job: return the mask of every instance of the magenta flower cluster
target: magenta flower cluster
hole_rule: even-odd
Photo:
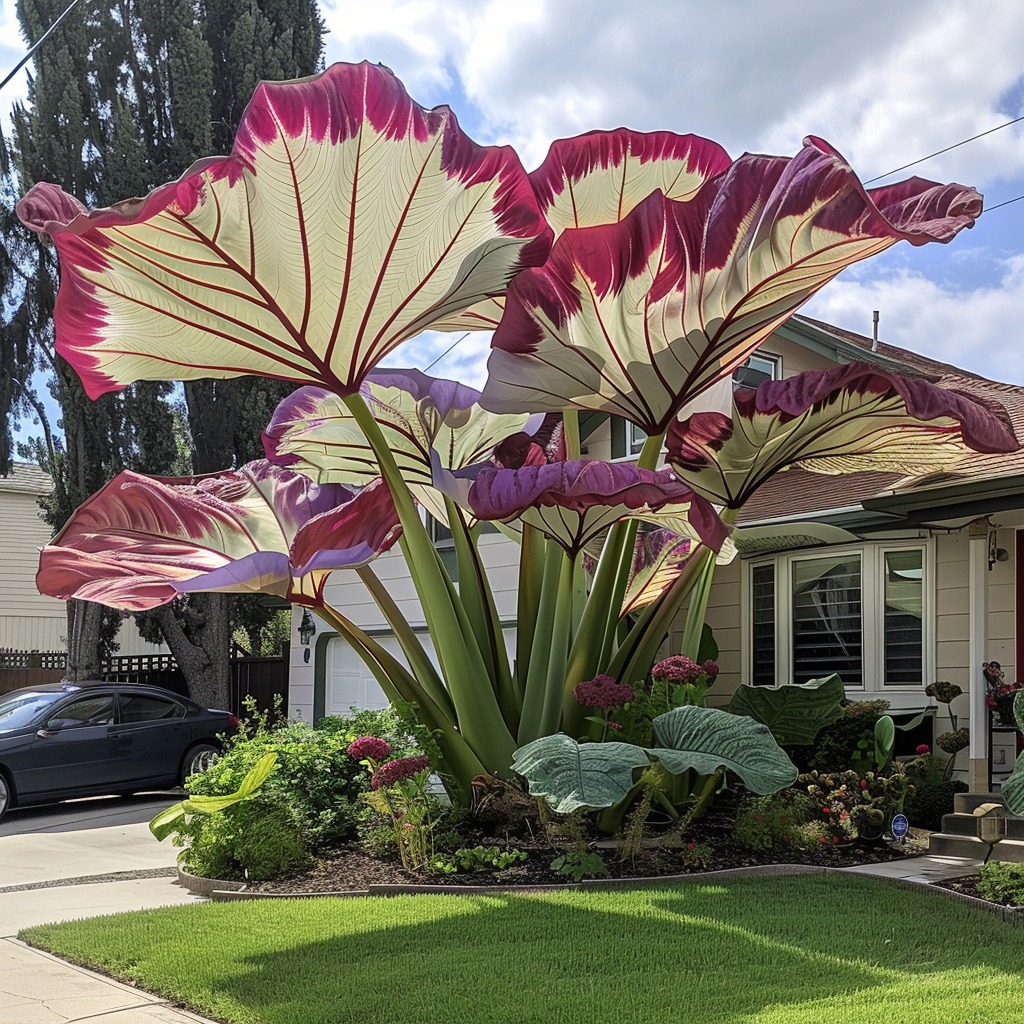
[[[370,784],[372,790],[385,789],[409,778],[430,767],[430,760],[428,756],[421,755],[393,759],[387,762],[376,769],[371,777]]]
[[[361,760],[367,759],[380,762],[391,753],[391,746],[385,740],[371,736],[362,736],[352,741],[347,748],[348,754],[354,758]]]
[[[618,683],[611,675],[601,674],[592,679],[578,683],[573,689],[574,699],[583,707],[608,710],[622,707],[634,699],[634,689],[627,683]]]
[[[699,664],[684,655],[676,655],[664,659],[656,664],[652,670],[652,675],[655,679],[682,684],[694,684],[700,681],[702,677],[706,677],[712,683],[719,673],[719,665],[714,661],[709,659]]]

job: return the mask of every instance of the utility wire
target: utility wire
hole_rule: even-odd
[[[467,331],[453,342],[447,349],[436,358],[425,368],[424,372],[428,371],[439,362],[467,337],[473,332]]]
[[[64,11],[32,46],[13,69],[0,84],[0,91],[5,87],[31,58],[35,52],[48,37],[61,23],[74,8],[80,0],[71,0],[70,4]]]
[[[959,147],[1017,123],[1024,121],[1024,115],[1015,119],[944,148],[919,159],[903,165],[883,174],[867,180],[862,184],[869,184],[924,162]]]

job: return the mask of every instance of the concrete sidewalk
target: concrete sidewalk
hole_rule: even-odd
[[[176,884],[175,858],[178,851],[168,843],[157,843],[144,822],[98,828],[27,832],[0,836],[0,1024],[64,1024],[99,1015],[112,1024],[192,1024],[205,1020],[149,994],[75,966],[27,946],[13,937],[22,929],[36,925],[194,902],[198,899]]]

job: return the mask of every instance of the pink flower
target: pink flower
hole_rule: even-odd
[[[652,677],[659,680],[684,684],[697,682],[703,673],[703,668],[687,656],[683,655],[676,655],[664,659],[655,665],[652,670]]]
[[[928,744],[920,744],[915,748],[915,752],[919,755],[925,755],[930,753],[930,748]]]
[[[391,753],[391,747],[385,740],[371,736],[363,736],[352,741],[347,748],[348,755],[360,760],[367,759],[375,761],[381,761]]]
[[[717,677],[720,671],[717,662],[711,659],[707,659],[705,662],[701,663],[700,668],[702,673],[709,678],[709,682],[713,682]]]
[[[606,723],[609,728],[618,731],[622,730],[624,728],[621,724],[614,721],[609,721]]]
[[[412,777],[430,767],[430,760],[427,756],[419,755],[395,759],[387,762],[376,769],[371,777],[370,785],[372,790],[387,788]]]
[[[578,683],[573,689],[574,699],[583,707],[608,710],[622,707],[634,698],[633,688],[628,684],[617,682],[611,675],[601,674],[590,680]]]

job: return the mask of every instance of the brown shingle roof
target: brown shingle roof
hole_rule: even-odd
[[[925,478],[909,478],[890,473],[861,473],[830,476],[794,469],[779,473],[756,493],[743,509],[739,519],[740,525],[783,517],[856,507],[864,500],[885,493],[907,493],[942,486],[1024,474],[1024,452],[1023,448],[1013,454],[993,454],[969,453],[953,472]],[[801,315],[796,318],[862,351],[865,361],[873,361],[879,357],[899,372],[925,375],[940,386],[962,392],[989,405],[997,404],[1005,410],[1018,438],[1024,441],[1024,388],[987,379],[971,372],[883,342],[872,353],[872,339]]]

